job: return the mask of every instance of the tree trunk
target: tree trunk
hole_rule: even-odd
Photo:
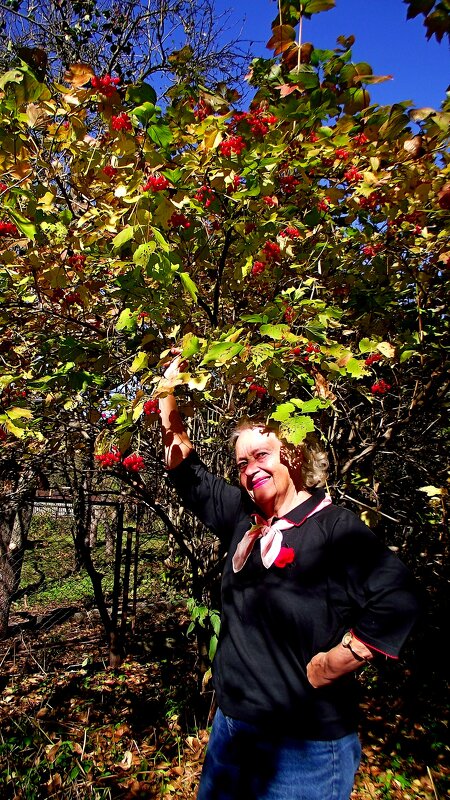
[[[32,518],[34,497],[36,489],[34,476],[25,475],[21,478],[17,490],[11,494],[9,498],[3,500],[0,516],[0,639],[8,635],[8,625],[11,602],[20,585],[21,573],[25,548],[27,541],[29,528]]]

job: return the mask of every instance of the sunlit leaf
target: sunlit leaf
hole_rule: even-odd
[[[95,74],[93,69],[89,64],[82,62],[76,62],[69,66],[64,75],[64,80],[72,86],[78,88],[87,84]]]
[[[212,362],[222,364],[232,359],[242,351],[243,346],[237,343],[227,342],[217,342],[212,344],[206,353],[201,363],[206,364]]]

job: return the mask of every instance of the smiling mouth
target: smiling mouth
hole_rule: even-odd
[[[258,488],[267,482],[269,480],[270,479],[267,477],[262,478],[258,479],[252,483],[252,488],[253,490]]]

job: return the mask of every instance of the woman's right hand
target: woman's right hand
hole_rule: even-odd
[[[182,360],[181,354],[182,352],[180,348],[171,348],[171,358],[166,367],[163,374],[163,377],[168,380],[175,378],[181,373],[188,362]]]

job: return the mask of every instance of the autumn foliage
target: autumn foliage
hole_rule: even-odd
[[[330,0],[307,0],[297,13],[290,3],[282,3],[268,44],[276,57],[253,60],[247,78],[255,93],[247,109],[223,83],[215,93],[180,79],[171,90],[169,102],[158,107],[155,89],[147,83],[124,85],[116,75],[96,75],[88,64],[73,63],[60,84],[40,80],[24,60],[0,77],[2,123],[0,248],[1,252],[1,424],[3,452],[38,454],[58,451],[57,425],[76,417],[98,426],[97,465],[137,472],[144,467],[148,427],[157,419],[156,395],[170,388],[160,381],[160,363],[173,345],[181,346],[189,366],[176,382],[199,409],[218,408],[225,420],[245,410],[262,410],[279,422],[284,436],[295,444],[315,428],[326,437],[333,454],[336,481],[369,461],[422,411],[443,401],[448,383],[448,314],[445,302],[450,254],[446,225],[448,189],[448,109],[412,108],[406,101],[383,107],[370,102],[370,85],[388,78],[374,75],[369,64],[352,62],[351,39],[339,39],[334,49],[319,50],[297,38],[297,24],[335,4]],[[174,72],[181,68],[176,55],[171,59]]]

